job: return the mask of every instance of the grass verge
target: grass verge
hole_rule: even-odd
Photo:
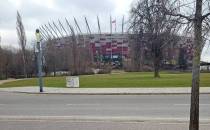
[[[153,73],[151,72],[136,72],[132,73],[131,72],[127,73],[116,73],[112,74],[92,75],[80,76],[80,87],[83,88],[119,88],[140,87],[170,87],[187,87],[191,86],[191,73],[175,73],[161,72],[161,78],[157,79],[153,78]],[[6,83],[0,85],[1,88],[6,87],[16,87],[33,86],[37,86],[37,80],[35,77],[34,79],[30,79],[24,80],[14,81]],[[65,87],[66,85],[65,81],[65,77],[45,77],[44,80],[44,86],[49,87]],[[210,85],[210,74],[208,73],[201,73],[201,86],[204,87],[209,87]]]

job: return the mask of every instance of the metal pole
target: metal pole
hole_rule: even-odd
[[[38,68],[38,75],[39,81],[38,79],[39,83],[40,92],[43,92],[43,86],[42,71],[42,54],[41,43],[41,39],[40,35],[41,36],[38,28],[36,31],[37,42],[38,56],[37,62]]]

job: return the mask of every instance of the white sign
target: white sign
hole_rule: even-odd
[[[79,77],[75,76],[69,76],[71,77],[66,77],[66,86],[72,88],[79,88]]]

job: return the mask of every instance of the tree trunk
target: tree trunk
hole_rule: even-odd
[[[8,79],[8,63],[5,68],[5,79]]]
[[[191,100],[190,117],[190,123],[189,130],[199,130],[199,91],[200,73],[200,61],[202,46],[203,42],[202,37],[202,0],[196,0],[196,11],[194,23],[194,44],[193,48],[194,52],[193,61],[192,80],[192,85]]]
[[[155,57],[154,62],[154,78],[160,78],[159,70],[160,68],[160,59],[157,55],[157,57]]]
[[[160,46],[160,42],[153,42],[156,43],[152,46],[154,47],[153,50],[153,54],[154,60],[153,58],[154,66],[154,78],[160,78],[159,69],[160,71],[160,67],[161,55],[162,57]]]
[[[140,65],[139,69],[140,71],[144,71],[144,48],[145,47],[141,46],[140,57]]]
[[[72,75],[75,76],[79,75],[78,74],[78,69],[79,67],[78,64],[79,66],[78,61],[77,57],[78,59],[78,54],[77,53],[78,49],[76,43],[76,39],[75,42],[73,44],[73,71]]]
[[[56,63],[54,61],[53,69],[53,73],[54,75],[52,76],[56,77]]]
[[[25,53],[23,51],[23,57],[22,55],[23,61],[23,69],[24,77],[27,78],[26,63]]]

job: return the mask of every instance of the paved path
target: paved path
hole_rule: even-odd
[[[14,81],[23,80],[30,80],[31,78],[16,79],[10,78],[11,79],[4,80],[0,80],[0,85],[5,83]]]
[[[103,95],[129,95],[148,94],[190,94],[191,92],[191,88],[189,87],[179,88],[175,87],[177,88],[53,88],[45,87],[44,89],[44,93],[47,94],[81,94]],[[37,86],[33,86],[35,87],[23,87],[5,88],[0,88],[0,91],[8,92],[12,92],[31,93],[39,93],[39,87]],[[199,91],[203,94],[210,94],[210,87],[202,87]]]
[[[0,85],[8,82],[15,81],[17,79],[9,79],[5,80],[0,80]]]

